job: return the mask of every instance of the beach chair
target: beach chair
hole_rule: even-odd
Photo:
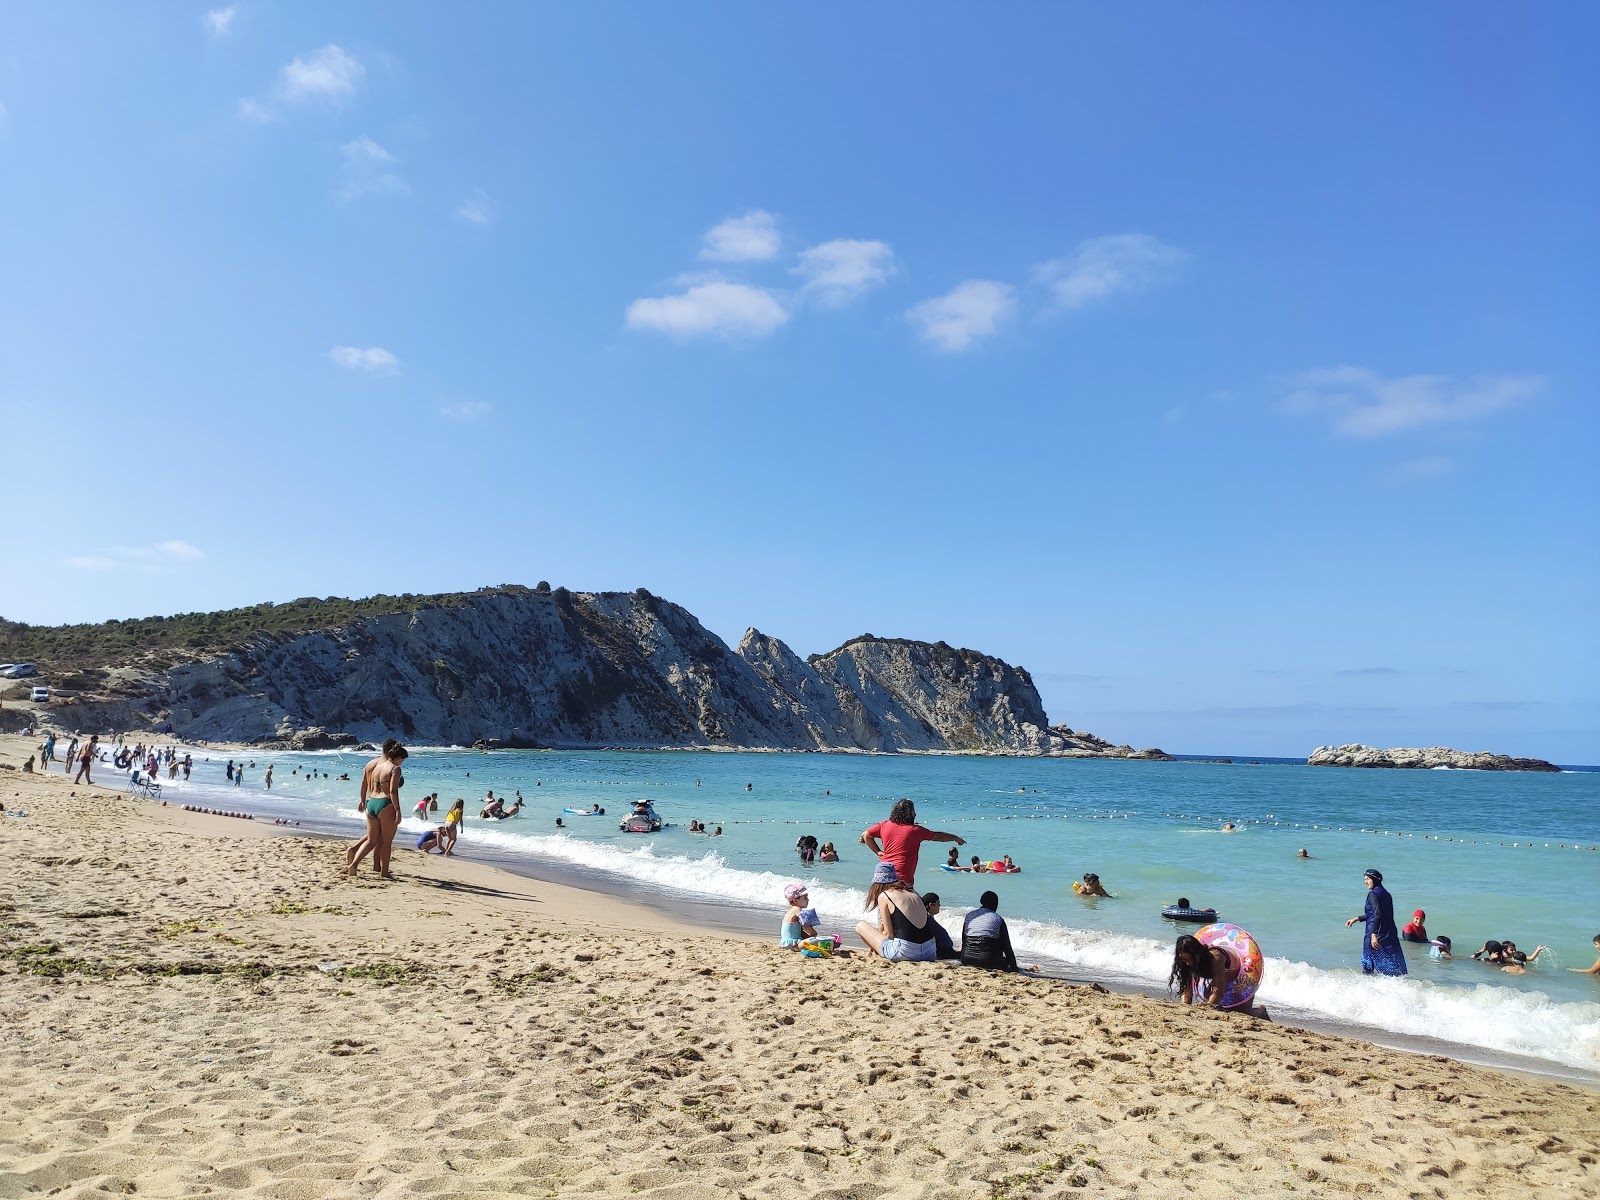
[[[136,769],[131,776],[128,791],[149,798],[161,798],[161,784],[153,778]]]

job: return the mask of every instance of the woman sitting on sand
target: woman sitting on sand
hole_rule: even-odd
[[[875,868],[866,900],[867,911],[877,913],[877,924],[865,920],[857,924],[856,931],[873,955],[880,955],[887,961],[932,962],[937,958],[937,946],[932,930],[933,920],[919,896],[901,881],[893,864],[880,861]]]
[[[404,781],[400,766],[409,754],[398,741],[392,738],[385,741],[380,756],[366,763],[360,782],[358,810],[364,812],[367,822],[367,834],[347,850],[347,875],[355,876],[362,861],[369,852],[373,855],[374,868],[381,878],[393,879],[389,870],[393,838],[400,822],[399,793]]]

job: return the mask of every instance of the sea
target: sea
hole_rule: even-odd
[[[984,890],[996,891],[1019,955],[1050,974],[1161,994],[1180,927],[1160,914],[1182,896],[1251,932],[1268,961],[1258,998],[1278,1019],[1413,1049],[1593,1081],[1600,1076],[1600,978],[1566,970],[1593,964],[1600,917],[1600,769],[1546,773],[1315,768],[1298,761],[1251,758],[1160,762],[971,756],[656,751],[488,751],[441,748],[411,751],[395,865],[403,872],[406,848],[460,796],[468,802],[458,855],[683,911],[723,927],[778,931],[786,882],[804,881],[826,931],[853,932],[875,861],[858,837],[901,797],[913,800],[920,824],[965,838],[961,859],[1012,857],[1021,873],[976,875],[940,870],[949,846],[923,845],[916,889],[939,892],[951,928]],[[254,754],[239,788],[224,781],[226,756],[201,750],[191,783],[165,786],[168,800],[298,823],[307,832],[355,835],[364,826],[354,807],[364,755],[347,752]],[[1401,924],[1424,908],[1428,933],[1452,938],[1457,958],[1435,961],[1425,945],[1407,945],[1408,977],[1364,976],[1359,968],[1361,928],[1344,922],[1363,910],[1365,869],[1381,870]],[[1490,939],[1547,947],[1525,976],[1507,975],[1467,956]],[[617,826],[637,799],[648,799],[667,824],[656,834],[624,834]],[[840,862],[803,866],[794,846],[804,833],[836,844]],[[521,815],[502,822],[477,816],[487,791],[526,799]],[[1112,898],[1080,899],[1071,884],[1094,871]],[[430,823],[410,815],[416,799],[436,790],[441,808]],[[724,832],[715,838],[688,832],[692,820]],[[266,765],[275,765],[273,790],[262,788]],[[563,813],[599,806],[605,817]]]

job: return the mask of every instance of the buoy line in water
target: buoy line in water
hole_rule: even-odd
[[[1583,851],[1600,851],[1600,845],[1590,845],[1542,842],[1500,841],[1450,837],[1440,835],[1349,826],[1337,826],[1256,818],[1235,818],[1189,814],[1164,813],[1159,815],[1164,818],[1207,824],[1255,825],[1282,828],[1304,829],[1309,831],[1351,833],[1421,839],[1463,845],[1478,845],[1511,848],[1536,848],[1569,849]]]
[[[939,823],[947,825],[1020,820],[1108,820],[1165,819],[1209,825],[1216,824],[1252,825],[1323,832],[1353,833],[1410,838],[1462,845],[1476,845],[1509,848],[1542,848],[1585,851],[1600,851],[1600,846],[1562,843],[1512,842],[1449,837],[1442,835],[1262,819],[1213,817],[1190,814],[1165,813],[1143,818],[1138,814],[1123,812],[1103,813],[1032,813],[977,815],[953,818]],[[854,826],[857,822],[829,819],[768,818],[744,818],[713,821],[724,825],[781,824],[803,826]]]

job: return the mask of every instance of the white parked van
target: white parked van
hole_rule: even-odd
[[[44,686],[32,687],[31,696],[32,701],[40,703],[47,703],[50,699],[50,688]]]

